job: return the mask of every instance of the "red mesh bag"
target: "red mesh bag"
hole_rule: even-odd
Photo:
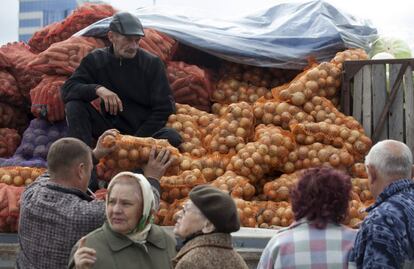
[[[39,117],[46,118],[51,122],[60,121],[65,118],[64,108],[64,104],[61,97],[60,90],[61,86],[63,85],[67,78],[63,76],[51,76],[45,75],[40,83],[33,89],[30,92],[32,103],[31,107],[31,111],[35,117]]]
[[[42,73],[34,69],[29,67],[29,62],[36,58],[36,55],[31,52],[29,46],[22,42],[16,42],[10,43],[1,47],[0,51],[6,55],[9,61],[10,65],[9,71],[14,77],[16,79],[19,90],[23,96],[30,100],[29,91],[33,88],[39,83],[41,79]]]
[[[95,22],[104,18],[112,16],[116,11],[113,7],[107,4],[92,4],[86,3],[76,9],[66,18],[62,21],[49,25],[34,34],[32,38],[29,41],[29,45],[37,52],[41,52],[45,50],[54,43],[60,42],[69,38],[74,34],[79,31]]]
[[[20,92],[16,81],[14,77],[8,72],[4,70],[0,70],[0,101],[15,105],[21,105],[23,104],[25,100],[23,96]]]
[[[20,144],[21,140],[21,138],[17,131],[18,130],[6,128],[0,128],[0,157],[9,157],[13,155]]]
[[[174,200],[178,200],[187,197],[192,188],[198,185],[204,184],[207,182],[199,169],[192,169],[194,170],[185,171],[181,174],[176,176],[171,176],[167,177],[167,176],[162,177],[160,181],[161,189],[161,199],[167,202],[173,202]]]
[[[21,133],[24,131],[28,124],[28,119],[26,113],[18,108],[7,104],[5,103],[0,103],[0,128],[9,128],[16,129]]]
[[[9,61],[7,57],[4,53],[5,52],[0,51],[0,68],[7,68],[11,66]]]
[[[210,95],[214,88],[214,82],[209,71],[206,70],[194,65],[189,65],[183,62],[167,62],[167,73],[170,85],[176,102],[184,104],[188,104],[201,110],[209,112],[211,104],[210,101]]]
[[[149,52],[159,57],[163,61],[165,62],[170,61],[177,48],[178,42],[169,36],[154,29],[144,29],[145,35],[139,42],[140,47]]]
[[[240,220],[241,226],[246,227],[250,227],[252,228],[257,227],[257,218],[256,220],[259,210],[259,209],[255,203],[253,202],[246,201],[242,199],[238,198],[234,198],[235,203],[237,208],[238,214]]]
[[[168,212],[164,217],[162,224],[164,226],[174,226],[177,220],[177,214],[183,207],[183,206],[188,199],[189,198],[185,198],[180,200],[176,200],[169,206],[168,211]]]
[[[18,220],[20,209],[20,199],[21,195],[25,189],[24,187],[19,187],[11,186],[0,182],[0,232],[17,232],[18,224]]]
[[[36,70],[40,71],[45,74],[54,75],[56,74],[61,75],[71,75],[80,64],[81,60],[90,52],[96,48],[100,48],[105,46],[105,44],[100,38],[86,37],[72,37],[67,40],[56,43],[51,46],[46,50],[37,55],[33,60],[29,62],[29,66]]]

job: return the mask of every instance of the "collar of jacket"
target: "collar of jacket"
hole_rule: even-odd
[[[89,202],[94,200],[94,199],[85,193],[77,189],[73,188],[64,187],[55,183],[51,182],[50,179],[49,180],[45,182],[44,186],[49,189],[60,192],[70,194],[72,194],[80,198],[81,199]]]
[[[389,198],[399,192],[411,189],[414,189],[414,181],[411,179],[401,179],[392,183],[386,187],[383,191],[377,198],[375,203],[371,206],[366,209],[367,212],[371,211]]]
[[[196,248],[203,247],[213,247],[227,249],[233,249],[231,235],[227,233],[212,233],[210,234],[204,234],[197,236],[186,243],[181,249],[173,260],[174,262],[178,262],[182,257],[190,251]]]
[[[103,226],[103,230],[106,238],[112,251],[117,252],[135,243],[130,239],[128,237],[116,232],[112,230],[106,221]],[[160,229],[162,229],[156,225],[152,225],[150,230],[146,241],[151,244],[160,249],[165,249],[167,246],[166,241],[164,237],[165,236]]]

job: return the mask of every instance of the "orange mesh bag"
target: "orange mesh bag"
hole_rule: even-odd
[[[33,88],[39,83],[41,79],[42,73],[29,67],[28,63],[35,59],[36,55],[31,52],[29,46],[22,42],[16,42],[10,43],[1,47],[0,51],[6,55],[8,59],[11,66],[9,70],[16,80],[20,93],[28,100],[30,100],[29,91]]]
[[[130,171],[141,167],[148,162],[150,152],[152,147],[156,147],[156,154],[164,148],[169,150],[173,158],[174,156],[174,161],[167,172],[173,173],[178,170],[181,155],[177,149],[170,145],[166,139],[143,138],[139,137],[118,134],[115,139],[110,136],[105,137],[103,142],[104,146],[109,147],[116,145],[116,150],[109,155],[103,158],[103,162],[108,167],[117,172],[126,171]]]
[[[258,87],[249,83],[240,81],[234,78],[224,78],[219,81],[216,88],[213,92],[211,96],[211,101],[223,104],[228,104],[240,102],[244,102],[253,103],[261,97],[268,99],[272,98],[272,94],[270,90],[264,87]]]
[[[118,168],[116,166],[116,162],[111,159],[101,159],[97,165],[96,167],[97,177],[101,180],[109,182],[118,172]]]
[[[320,122],[316,123],[311,123],[297,124],[290,126],[292,132],[295,136],[295,139],[298,144],[307,145],[319,142],[327,145],[331,145],[337,148],[341,148],[345,147],[357,160],[362,159],[368,152],[372,144],[371,139],[364,134],[364,133],[357,130],[352,130],[346,127],[333,124],[329,124],[325,122]]]
[[[272,89],[272,92],[275,99],[289,102],[297,106],[302,106],[307,101],[316,96],[325,97],[329,99],[333,99],[337,96],[341,81],[340,79],[341,71],[335,64],[326,62],[324,62],[316,66],[311,67],[301,73],[291,82],[281,87]]]
[[[228,106],[227,104],[214,103],[211,108],[211,113],[212,113],[220,117],[224,115],[226,112],[226,110]]]
[[[222,154],[235,154],[238,147],[241,147],[252,137],[254,129],[254,118],[251,106],[247,102],[242,102],[229,105],[226,110],[226,113],[220,119],[218,124],[213,128],[211,132],[206,135],[204,139],[204,146],[211,152],[218,152]]]
[[[61,97],[60,90],[61,86],[63,85],[67,78],[68,77],[62,76],[51,76],[45,75],[42,80],[35,88],[30,91],[31,99],[32,100],[31,111],[35,117],[47,118],[51,122],[60,121],[65,118],[64,105]]]
[[[22,167],[18,166],[10,166],[8,167],[0,167],[0,183],[4,183],[8,185],[21,186],[25,185],[26,186],[30,184],[34,181],[42,174],[47,170],[43,168]]]
[[[0,182],[0,232],[17,232],[18,226],[18,221],[20,209],[20,198],[25,189],[24,187],[19,187],[11,186]]]
[[[174,226],[176,222],[178,217],[177,214],[183,207],[183,206],[188,199],[189,198],[185,198],[180,200],[176,200],[169,206],[168,211],[168,212],[164,217],[164,219],[161,225],[166,226]]]
[[[331,61],[331,63],[335,64],[338,68],[342,69],[342,66],[344,61],[353,60],[368,60],[368,54],[362,49],[359,48],[355,49],[348,49],[344,51],[340,52],[339,51]]]
[[[209,112],[211,104],[210,101],[210,93],[212,92],[214,83],[212,77],[208,71],[194,65],[189,65],[183,62],[168,62],[167,67],[167,73],[170,85],[176,102],[184,104],[188,104],[201,110]]]
[[[365,202],[371,203],[369,202],[374,202],[374,199],[370,190],[370,187],[368,178],[352,178],[352,189],[355,194],[358,195],[359,198],[362,203],[367,203]]]
[[[310,122],[314,122],[313,117],[309,114],[305,112],[299,107],[290,104],[286,102],[281,102],[273,100],[259,100],[253,104],[253,111],[257,124],[263,123],[264,124],[271,124],[282,127],[283,129],[288,130],[290,125],[295,123]]]
[[[170,203],[176,200],[182,199],[187,197],[192,188],[198,185],[205,184],[206,181],[201,172],[201,170],[197,169],[185,171],[179,175],[166,177],[166,176],[162,177],[160,181],[161,189],[161,199],[165,201]]]
[[[288,158],[289,153],[295,149],[296,145],[290,133],[281,129],[280,127],[260,125],[256,128],[255,142],[250,142],[240,149],[236,155],[232,157],[230,163],[226,169],[233,171],[240,175],[250,178],[250,183],[255,184],[268,173],[272,171],[277,171],[283,168]]]
[[[282,201],[289,201],[290,199],[290,192],[297,183],[299,179],[300,175],[300,173],[296,172],[295,173],[289,174],[284,174],[282,175],[278,178],[270,182],[268,182],[264,185],[263,192],[267,199],[271,201],[277,202]]]
[[[15,152],[21,141],[21,137],[15,129],[4,128],[0,128],[0,157],[8,157],[12,156]]]
[[[11,65],[8,58],[4,53],[5,52],[0,51],[0,67],[1,69],[5,68],[9,68]]]
[[[53,75],[71,75],[80,64],[81,60],[90,52],[96,48],[100,48],[105,46],[104,42],[100,39],[91,37],[72,37],[66,40],[56,43],[52,45],[46,50],[37,55],[28,65],[34,69],[46,74]]]
[[[351,192],[351,197],[349,203],[348,209],[345,220],[341,223],[348,226],[352,228],[358,228],[359,225],[364,219],[367,215],[367,212],[365,212],[366,206],[360,201],[359,197],[355,192]]]
[[[197,123],[197,119],[194,118],[194,116],[182,114],[171,114],[166,125],[166,126],[175,129],[179,133],[183,140],[183,142],[180,146],[183,152],[191,154],[194,157],[198,158],[206,154],[207,150],[203,146],[202,141],[202,137]]]
[[[354,164],[353,164],[350,170],[350,174],[352,177],[363,178],[368,178],[367,171],[366,173],[366,168],[364,163],[356,163]]]
[[[338,169],[342,170],[346,170],[346,168],[351,166],[354,162],[354,158],[347,150],[343,149],[338,149],[332,146],[322,144],[318,142],[309,145],[302,145],[298,146],[295,150],[290,152],[288,156],[288,160],[285,165],[281,171],[287,173],[291,173],[298,170],[303,169],[325,165]]]
[[[200,158],[192,158],[191,156],[185,155],[181,158],[180,164],[179,166],[182,171],[197,169],[201,170],[203,177],[209,182],[214,180],[218,177],[223,175],[225,173],[226,167],[229,163],[230,159],[232,156],[228,154],[222,154],[215,153],[209,154],[204,156]]]
[[[259,209],[257,217],[257,223],[258,227],[263,228],[269,228],[288,227],[294,220],[294,215],[290,204],[286,202],[281,202],[263,201],[265,202],[258,201],[253,202]]]
[[[163,61],[165,62],[170,61],[177,48],[178,42],[172,38],[165,34],[161,33],[154,29],[150,29],[146,28],[148,29],[144,29],[145,35],[139,42],[140,47],[149,52],[159,57]]]
[[[26,113],[18,108],[7,104],[3,103],[0,102],[0,128],[6,128],[17,129],[19,133],[22,133],[26,128],[28,124],[28,119]]]
[[[246,201],[242,199],[238,198],[234,198],[235,203],[237,208],[238,214],[240,220],[241,226],[246,227],[250,227],[252,228],[257,227],[257,220],[256,220],[259,210],[258,205],[253,202]]]
[[[255,190],[254,186],[249,183],[249,179],[245,177],[240,176],[235,173],[231,171],[227,171],[225,174],[212,181],[211,185],[216,187],[223,191],[229,192],[231,196],[235,198],[240,198],[246,200],[251,200],[255,194]]]
[[[163,224],[165,218],[168,214],[169,206],[169,204],[162,200],[160,200],[160,204],[158,212],[155,214],[154,219],[154,223],[158,225],[162,225],[162,222]]]
[[[8,72],[4,70],[0,70],[0,101],[15,105],[22,105],[25,101],[24,97],[23,96],[20,92],[18,88],[17,83],[14,77]]]

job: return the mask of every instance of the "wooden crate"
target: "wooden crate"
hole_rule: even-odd
[[[393,59],[391,60],[378,60],[348,61],[344,62],[343,66],[341,96],[341,108],[346,115],[350,115],[357,119],[363,126],[367,135],[375,142],[386,139],[393,139],[406,143],[414,153],[414,96],[413,79],[414,59]]]

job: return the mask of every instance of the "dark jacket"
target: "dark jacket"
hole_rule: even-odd
[[[230,268],[235,269],[248,269],[247,265],[243,259],[233,248],[230,234],[222,233],[215,233],[211,234],[207,234],[198,236],[187,242],[181,249],[173,260],[174,269],[191,269],[195,268],[200,269],[226,269]]]
[[[175,242],[174,238],[166,233],[163,228],[156,225],[152,225],[147,238],[145,246],[135,243],[125,236],[112,231],[106,222],[102,227],[94,231],[86,236],[86,241],[85,245],[96,250],[97,260],[92,268],[107,269],[164,269],[171,268],[171,260],[175,254]],[[73,257],[77,249],[77,243],[72,250],[68,268],[75,268]]]
[[[109,119],[121,132],[131,135],[143,137],[150,136],[164,126],[168,119],[169,115],[175,112],[175,105],[167,78],[165,68],[161,60],[157,57],[140,49],[137,54],[133,59],[121,59],[114,56],[112,46],[107,48],[97,49],[86,56],[73,74],[65,83],[61,88],[62,98],[64,103],[75,100],[79,100],[89,102],[97,98],[96,89],[99,85],[103,86],[117,94],[123,103],[123,111],[116,116],[112,116],[105,112],[105,117]]]
[[[391,183],[379,196],[374,205],[367,209],[369,213],[365,219],[357,235],[353,249],[350,254],[350,265],[351,269],[355,265],[359,268],[403,268],[404,263],[412,262],[414,258],[414,182],[410,179],[404,179]]]

